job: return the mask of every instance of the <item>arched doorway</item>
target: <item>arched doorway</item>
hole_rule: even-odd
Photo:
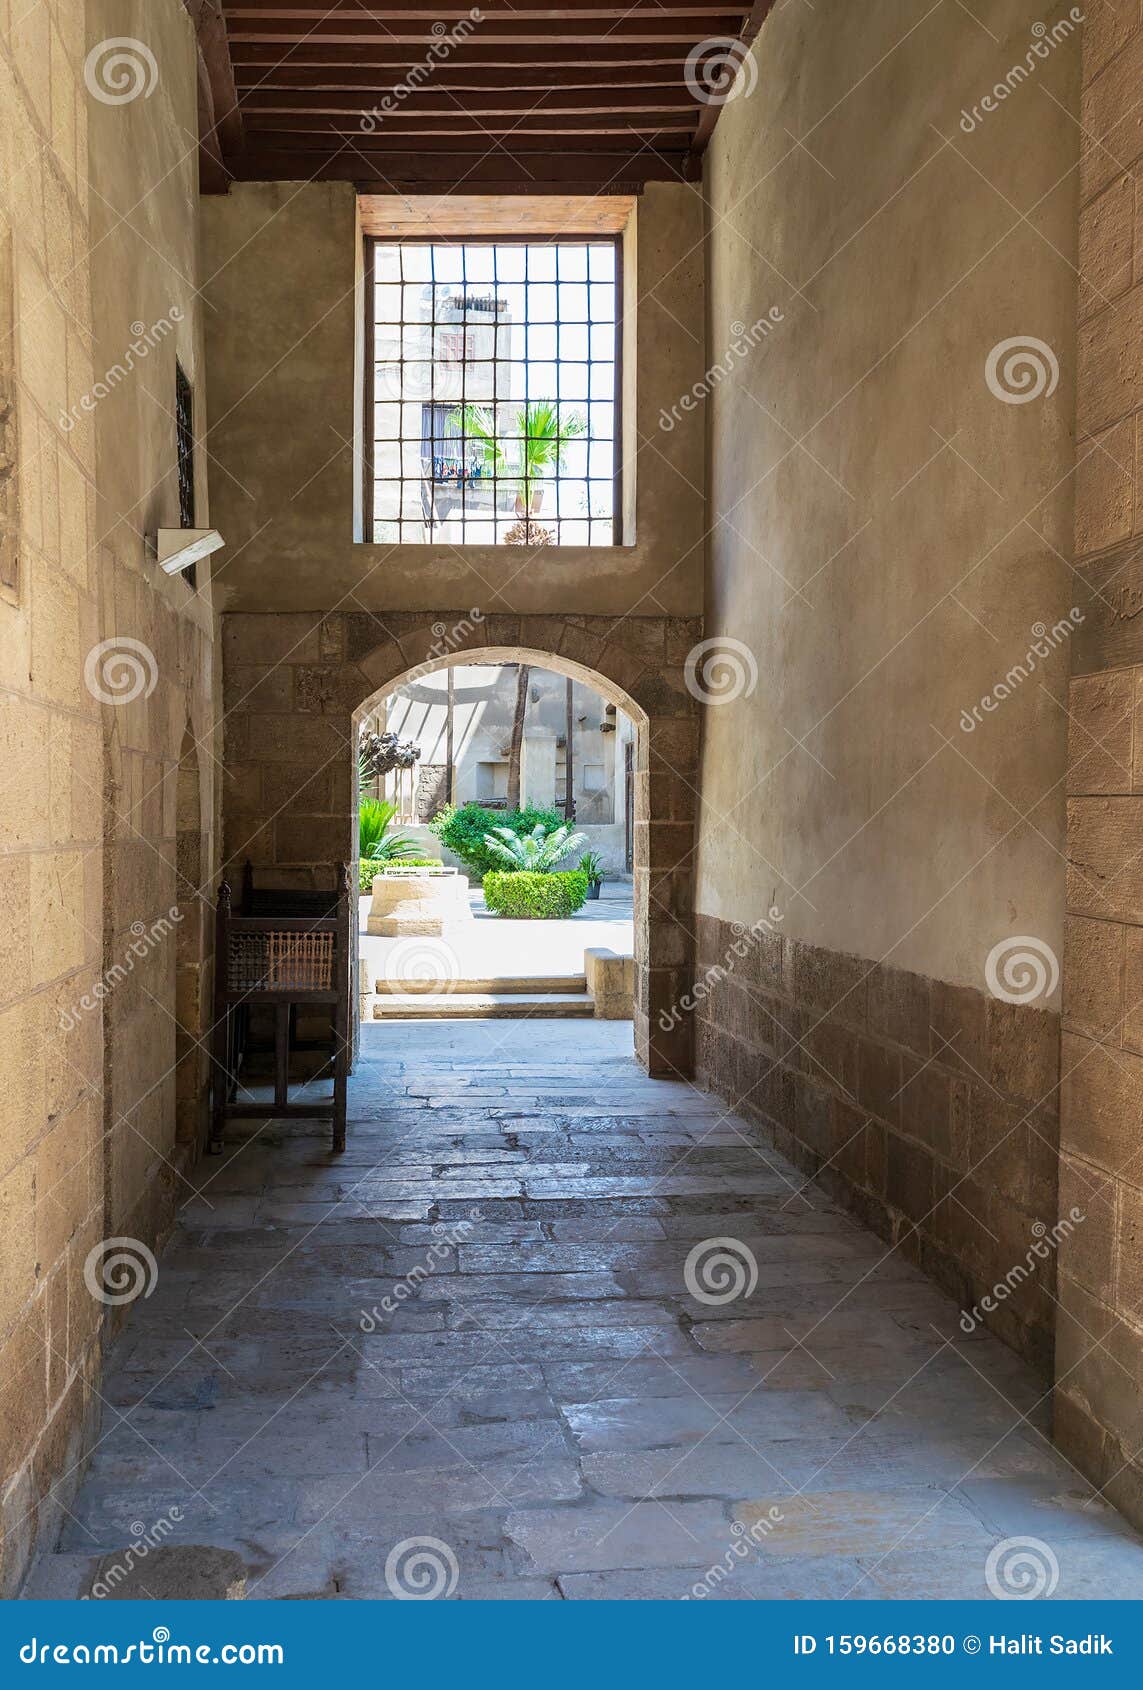
[[[337,864],[356,857],[355,720],[371,699],[413,677],[467,661],[534,664],[582,681],[624,710],[637,726],[632,772],[636,1053],[650,1074],[670,1078],[692,1073],[692,1016],[678,1011],[692,984],[694,947],[693,894],[699,707],[684,678],[686,658],[703,635],[698,620],[662,616],[500,615],[474,609],[428,613],[347,613],[309,619],[260,615],[226,617],[229,667],[224,674],[229,737],[241,761],[242,781],[226,804],[226,856],[237,872],[249,855],[268,886],[333,886]],[[273,652],[274,698],[252,697],[249,678]]]
[[[366,702],[354,720],[360,724],[358,768],[361,853],[359,948],[363,1020],[633,1019],[633,814],[628,814],[628,782],[633,787],[636,738],[647,726],[592,686],[535,660],[504,663],[488,653],[415,674]],[[529,890],[518,908],[487,902],[485,874],[503,866],[485,843],[498,833],[516,840],[538,827],[560,852],[555,880],[526,878]],[[578,868],[589,872],[564,907],[563,874]],[[401,864],[410,858],[437,864],[419,879]],[[545,897],[544,919],[523,919]],[[507,896],[513,881],[499,881],[499,897]]]

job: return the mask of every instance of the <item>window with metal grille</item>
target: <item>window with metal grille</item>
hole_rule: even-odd
[[[620,253],[616,239],[601,239],[425,243],[371,240],[367,247],[366,537],[374,542],[548,545],[609,545],[618,543]]]

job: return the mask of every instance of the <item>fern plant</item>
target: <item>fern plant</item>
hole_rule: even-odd
[[[359,858],[363,861],[388,861],[416,850],[416,842],[408,836],[389,835],[388,829],[399,807],[391,801],[362,798],[359,807]]]
[[[511,416],[509,428],[502,433],[497,424],[495,406],[468,404],[455,414],[465,436],[479,444],[487,468],[492,474],[518,481],[517,512],[527,520],[538,507],[546,474],[562,466],[568,443],[584,434],[586,423],[582,413],[567,410],[561,415],[556,401],[527,401]],[[515,467],[510,463],[509,444],[519,459]]]
[[[566,823],[549,832],[540,822],[528,834],[518,834],[509,828],[497,827],[485,835],[485,844],[495,859],[506,868],[518,872],[547,873],[586,842],[586,835],[572,832]]]

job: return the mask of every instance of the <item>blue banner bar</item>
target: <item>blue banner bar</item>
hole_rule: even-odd
[[[1072,1683],[1139,1684],[1143,1650],[1143,1605],[1121,1602],[719,1603],[701,1607],[670,1603],[560,1603],[444,1602],[427,1612],[421,1602],[313,1604],[302,1602],[14,1602],[0,1606],[0,1684],[29,1686],[66,1677],[72,1684],[150,1675],[167,1684],[207,1673],[255,1675],[271,1686],[322,1684],[331,1671],[354,1673],[368,1686],[405,1682],[598,1690],[613,1685],[701,1684],[716,1680],[737,1690],[781,1678],[782,1685],[954,1681],[1024,1684],[1055,1678]]]

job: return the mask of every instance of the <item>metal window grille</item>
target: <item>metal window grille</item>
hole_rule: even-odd
[[[376,543],[612,545],[618,542],[619,392],[621,297],[620,250],[615,240],[472,243],[370,242],[367,287],[371,382],[366,401],[366,534]]]

